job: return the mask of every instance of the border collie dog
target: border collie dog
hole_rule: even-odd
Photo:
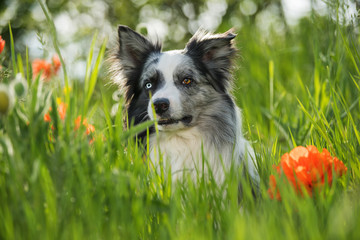
[[[183,50],[161,51],[161,44],[150,40],[126,26],[118,26],[118,47],[112,57],[111,69],[113,81],[123,90],[126,106],[126,113],[130,122],[135,125],[148,120],[156,120],[158,131],[151,129],[149,138],[150,158],[157,168],[162,158],[166,167],[171,167],[173,179],[182,178],[184,170],[189,171],[192,177],[196,176],[196,172],[211,173],[219,184],[225,180],[225,173],[233,163],[235,167],[240,167],[243,162],[247,171],[254,180],[258,182],[258,175],[254,162],[254,153],[250,145],[243,137],[240,110],[235,104],[231,92],[231,63],[236,51],[233,41],[236,35],[230,30],[222,34],[213,34],[200,30],[190,39]],[[139,135],[140,138],[146,138],[146,132]]]

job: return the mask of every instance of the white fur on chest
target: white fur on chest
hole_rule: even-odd
[[[223,146],[220,151],[214,146],[208,142],[207,142],[196,128],[192,128],[181,131],[171,132],[160,132],[159,137],[153,136],[150,140],[150,147],[151,151],[150,156],[156,168],[159,169],[160,160],[162,157],[165,169],[171,166],[172,179],[174,180],[182,178],[184,171],[194,179],[197,174],[197,172],[201,174],[203,168],[205,174],[209,174],[209,166],[214,177],[217,182],[223,182],[225,170],[228,170],[231,164],[233,157],[232,144],[228,146]],[[204,162],[206,158],[207,163]]]

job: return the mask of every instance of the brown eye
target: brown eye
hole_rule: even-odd
[[[191,84],[193,80],[189,78],[184,78],[182,82],[183,85],[187,85]]]

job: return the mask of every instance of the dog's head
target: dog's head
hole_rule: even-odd
[[[215,111],[221,113],[224,105],[233,105],[228,93],[230,82],[230,76],[231,60],[235,53],[235,49],[232,41],[236,35],[231,31],[221,34],[211,34],[204,31],[198,31],[189,41],[183,50],[161,52],[161,44],[152,42],[140,34],[125,26],[118,27],[119,46],[113,58],[112,72],[116,74],[113,80],[123,88],[127,109],[128,117],[136,124],[149,119],[157,119],[160,131],[175,130],[195,126],[201,122],[206,115],[211,115]]]

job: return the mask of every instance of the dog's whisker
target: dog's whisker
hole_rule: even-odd
[[[146,114],[142,117],[141,122],[145,122],[144,121],[149,119],[149,118],[148,114]]]

